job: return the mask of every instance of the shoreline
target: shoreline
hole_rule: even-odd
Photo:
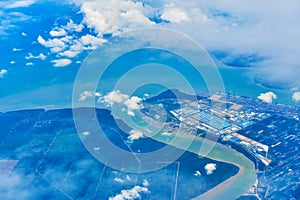
[[[160,133],[155,135],[147,136],[150,138],[158,141],[190,152],[200,156],[208,158],[213,160],[231,164],[237,166],[239,169],[238,173],[217,185],[199,196],[193,199],[235,199],[248,192],[251,187],[255,182],[257,178],[256,176],[254,163],[248,158],[243,154],[237,151],[222,144],[203,138],[193,135],[178,133],[175,132],[172,136],[165,136]],[[203,147],[209,147],[203,150],[210,150],[205,152],[201,151]]]
[[[203,194],[197,197],[193,198],[193,200],[210,199],[216,199],[216,195],[219,196],[217,191],[229,189],[227,188],[230,187],[232,182],[236,181],[244,172],[244,168],[241,166],[236,166],[240,168],[239,169],[238,173],[217,185]]]
[[[206,139],[204,142],[204,139],[197,136],[188,135],[182,134],[177,134],[176,137],[184,140],[193,140],[193,144],[195,144],[199,147],[204,143],[208,143],[213,146],[207,155],[203,155],[195,149],[192,149],[195,145],[191,145],[187,148],[186,148],[179,144],[170,143],[166,141],[160,136],[152,136],[151,138],[156,140],[190,152],[213,160],[231,164],[239,168],[238,173],[224,181],[202,194],[198,196],[193,198],[194,200],[209,199],[214,199],[212,200],[221,199],[219,200],[228,199],[235,199],[239,197],[248,191],[255,182],[256,178],[255,167],[253,162],[243,154],[237,151],[219,143],[215,143]],[[166,139],[169,137],[165,137]]]

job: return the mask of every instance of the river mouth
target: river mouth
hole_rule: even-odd
[[[249,191],[249,190],[254,184],[257,179],[255,170],[255,166],[253,162],[243,154],[229,147],[214,141],[204,138],[190,134],[179,131],[174,132],[167,135],[162,132],[159,132],[155,134],[151,134],[151,131],[143,131],[145,136],[162,143],[175,147],[184,151],[190,152],[200,157],[208,158],[209,159],[234,165],[239,169],[238,173],[224,181],[220,183],[213,188],[201,195],[193,197],[193,199],[236,199]],[[113,113],[121,118],[126,119],[126,114],[118,109],[115,109]],[[128,125],[132,127],[137,127],[134,123],[141,120],[135,120],[133,121],[129,121]],[[210,151],[205,151],[201,150],[201,146],[209,147]],[[135,118],[139,118],[136,115]],[[147,127],[150,129],[153,127]]]
[[[218,143],[214,144],[214,148],[204,157],[214,160],[235,165],[239,168],[238,173],[232,177],[219,184],[215,187],[203,194],[194,198],[195,199],[235,199],[239,197],[248,192],[251,187],[255,182],[256,178],[255,167],[252,161],[242,154],[224,145]],[[173,146],[180,148],[193,153],[200,156],[204,156],[199,151],[198,147],[203,145],[203,143],[212,143],[211,141],[198,137],[187,135],[175,135],[183,140],[193,140],[193,143],[187,148],[183,146],[180,142],[176,143],[172,143]],[[155,135],[152,139],[168,144],[168,140],[165,136],[159,135]]]
[[[10,176],[1,180],[8,181],[18,177],[23,188],[20,188],[19,184],[14,186],[5,186],[2,191],[21,191],[25,192],[30,191],[29,198],[38,199],[47,195],[56,198],[68,199],[70,196],[74,199],[79,198],[81,194],[87,199],[91,199],[94,197],[101,199],[108,199],[124,190],[132,189],[135,185],[149,189],[150,193],[141,194],[143,199],[158,199],[169,200],[174,198],[187,200],[204,193],[215,186],[233,176],[238,172],[238,168],[230,164],[220,162],[205,158],[201,158],[196,154],[186,151],[180,159],[159,170],[147,173],[128,173],[119,171],[106,166],[93,157],[84,147],[74,129],[74,125],[72,122],[72,116],[71,109],[53,110],[46,111],[41,109],[39,110],[30,110],[1,113],[0,119],[7,124],[5,131],[0,134],[1,138],[5,138],[0,146],[1,152],[0,163],[12,163],[8,160],[13,160],[16,164]],[[159,148],[166,145],[153,139],[145,137],[143,139],[135,141],[132,145],[139,142],[144,143],[148,150],[154,147]],[[97,110],[98,113],[106,118],[106,124],[112,127],[117,127],[114,123],[114,119],[107,110]],[[213,174],[207,175],[203,166],[209,163],[215,163],[217,167]],[[114,137],[114,141],[118,144],[123,142],[122,138],[118,137]],[[125,167],[129,167],[123,158],[119,158],[119,162],[123,163]],[[198,177],[194,175],[196,171],[200,171],[202,175]],[[127,133],[118,130],[121,135],[128,136]],[[101,149],[95,147],[94,151],[101,151]],[[120,136],[114,132],[109,133]],[[83,135],[88,136],[85,132]],[[159,161],[155,164],[159,165]]]

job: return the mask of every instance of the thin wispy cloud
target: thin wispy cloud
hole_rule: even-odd
[[[27,15],[21,12],[12,11],[10,12],[2,12],[0,8],[0,36],[1,35],[9,36],[11,33],[10,31],[14,29],[18,28],[20,22],[24,22],[32,19],[32,16]],[[0,7],[1,7],[1,1],[0,3]]]
[[[10,9],[24,7],[29,7],[31,5],[36,3],[36,0],[19,0],[21,1],[16,1],[9,4],[5,6],[5,8]]]

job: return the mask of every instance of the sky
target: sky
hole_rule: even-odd
[[[254,82],[270,89],[277,88],[290,91],[290,99],[296,102],[300,100],[299,96],[300,86],[300,62],[298,58],[300,47],[298,40],[300,33],[300,5],[297,0],[277,1],[260,1],[256,0],[248,1],[238,1],[230,0],[225,2],[218,0],[204,0],[200,1],[184,0],[167,1],[163,0],[154,1],[146,0],[96,0],[92,1],[74,0],[63,1],[51,0],[20,0],[14,1],[0,1],[0,52],[2,56],[0,60],[0,84],[1,98],[22,93],[26,94],[44,87],[51,87],[58,91],[72,83],[80,66],[84,59],[93,49],[106,43],[109,38],[125,31],[146,27],[157,27],[168,28],[182,32],[203,46],[218,63],[221,67],[244,68],[251,69],[251,76]]]

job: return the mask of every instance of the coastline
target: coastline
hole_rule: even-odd
[[[213,188],[209,190],[200,196],[199,196],[193,199],[195,200],[208,199],[217,199],[219,195],[218,193],[223,190],[228,190],[228,187],[230,187],[232,183],[233,182],[241,176],[244,172],[244,168],[242,166],[238,166],[239,168],[239,170],[237,174],[222,182]]]
[[[254,183],[256,179],[256,175],[255,170],[254,163],[243,154],[222,144],[205,139],[197,136],[185,134],[174,134],[170,136],[165,136],[159,133],[155,135],[149,135],[150,138],[158,141],[190,152],[203,157],[206,157],[213,160],[227,163],[232,164],[238,167],[239,169],[238,173],[217,185],[203,194],[199,196],[193,199],[235,199],[239,197],[249,190]],[[200,148],[204,146],[202,145],[207,145],[212,148],[206,153],[201,152]]]
[[[151,137],[151,138],[163,143],[171,145],[207,158],[214,160],[231,164],[236,165],[239,169],[237,174],[222,182],[213,188],[209,190],[203,194],[192,199],[198,200],[203,199],[235,199],[239,197],[248,191],[254,183],[256,179],[255,167],[253,162],[245,156],[237,151],[219,143],[215,143],[209,140],[201,138],[196,136],[179,134],[176,135],[176,139],[189,140],[193,140],[193,145],[191,145],[187,148],[181,145],[184,143],[174,143],[170,144],[166,139],[169,137],[162,138],[160,134],[155,135]],[[205,155],[198,151],[195,147],[201,147],[205,143],[209,145],[213,145],[213,147],[209,153]]]

